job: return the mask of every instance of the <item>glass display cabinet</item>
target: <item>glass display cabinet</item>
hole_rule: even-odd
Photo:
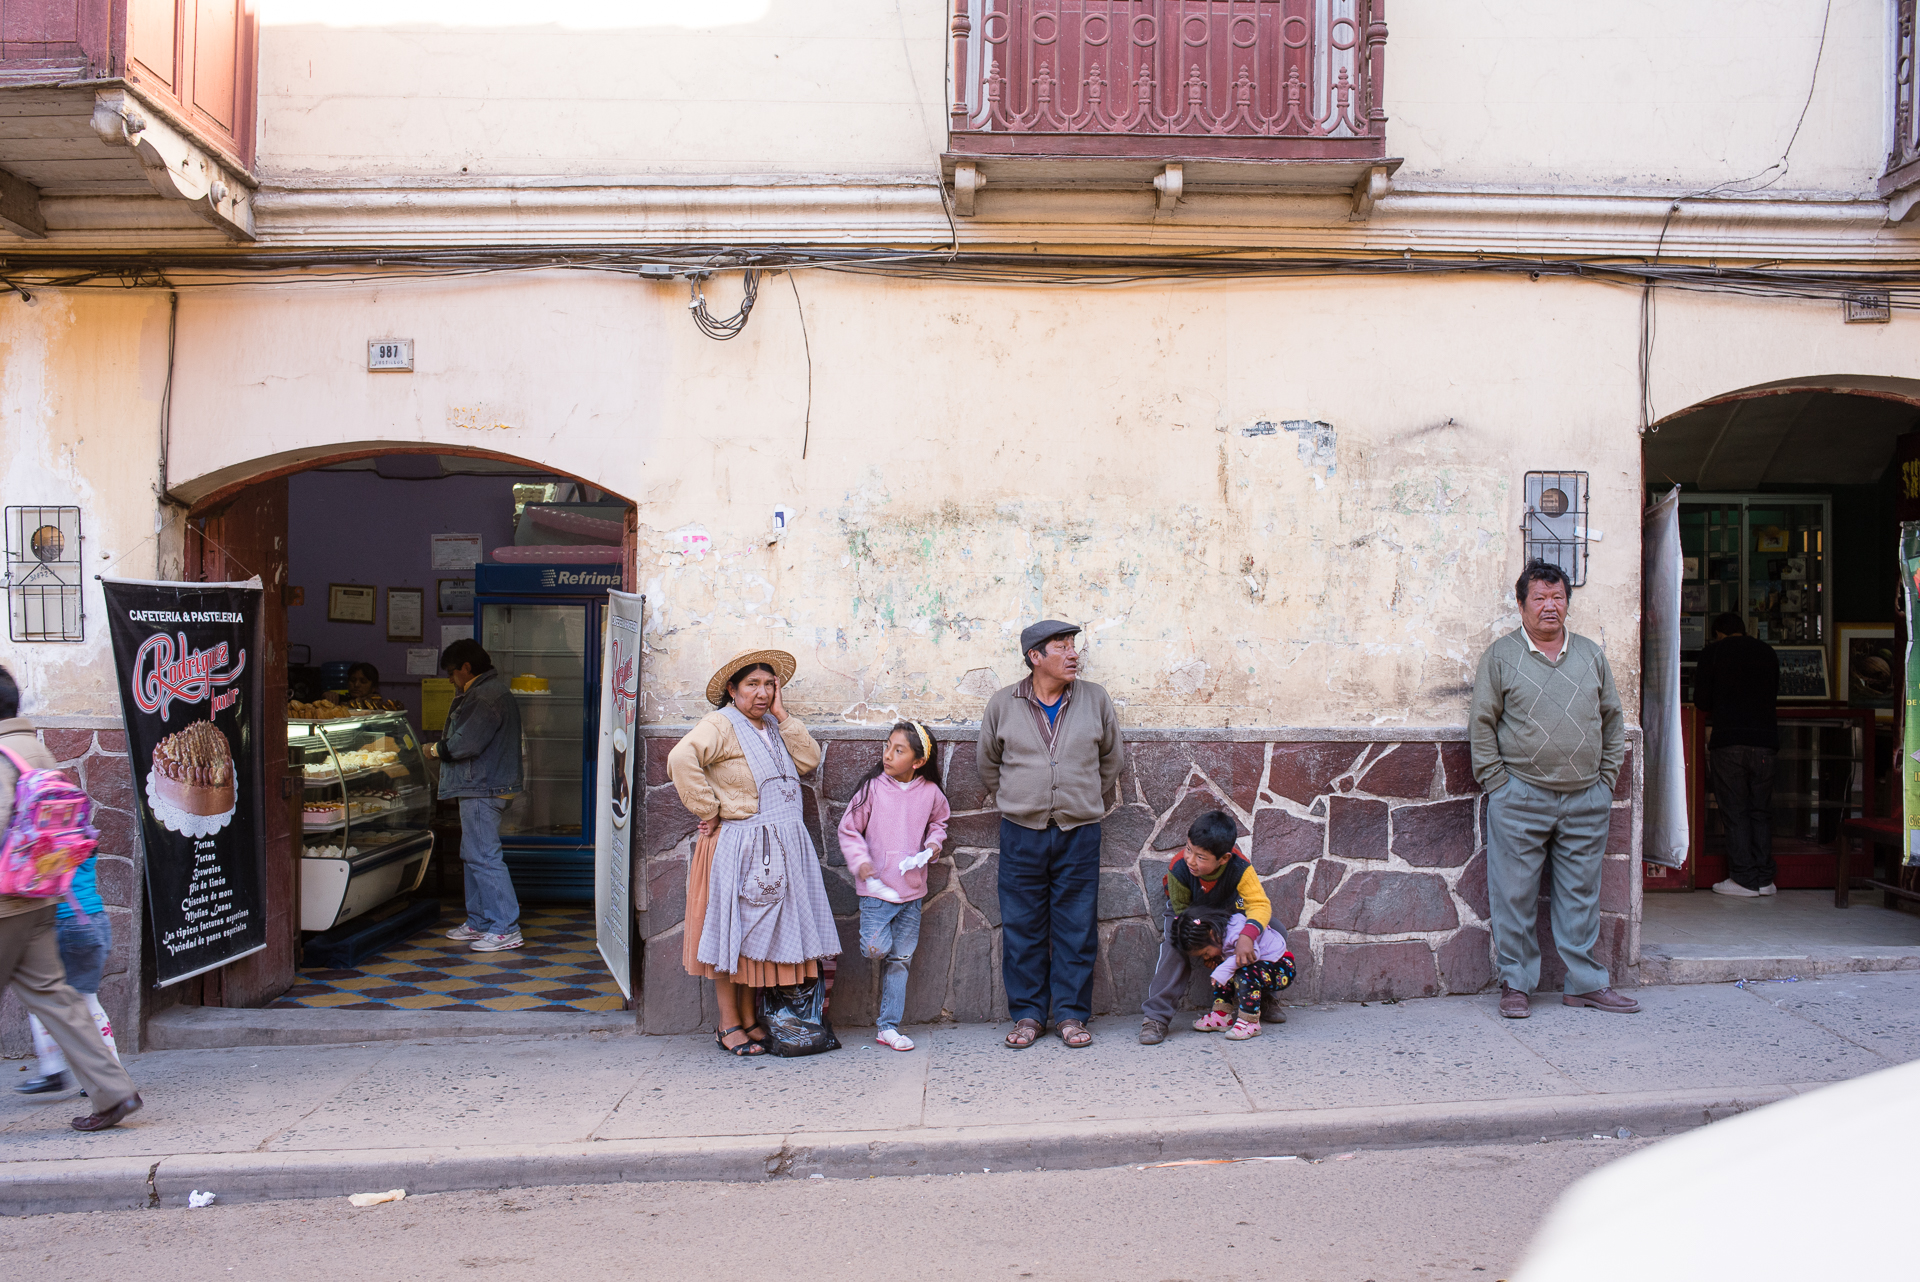
[[[387,711],[327,720],[288,719],[288,764],[303,774],[300,929],[323,932],[420,886],[434,846],[430,825],[432,795],[420,746],[403,713]]]
[[[1828,647],[1832,631],[1827,545],[1830,529],[1830,499],[1822,495],[1690,494],[1682,496],[1679,519],[1683,558],[1681,632],[1683,702],[1692,700],[1692,673],[1700,651],[1711,641],[1713,617],[1730,612],[1742,616],[1747,633],[1776,647]],[[1831,698],[1831,690],[1791,695],[1783,681],[1783,697]]]

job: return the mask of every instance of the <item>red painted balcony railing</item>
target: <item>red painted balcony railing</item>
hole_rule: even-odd
[[[1180,156],[1264,160],[1364,160],[1385,157],[1384,0],[952,0],[951,150],[955,155]]]

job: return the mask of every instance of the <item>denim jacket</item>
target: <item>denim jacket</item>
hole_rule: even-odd
[[[520,712],[505,676],[495,669],[480,675],[452,702],[438,752],[441,762],[439,797],[447,798],[496,796],[520,791],[523,785]]]

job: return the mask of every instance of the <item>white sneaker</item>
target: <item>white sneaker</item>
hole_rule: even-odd
[[[895,1029],[883,1029],[878,1032],[875,1039],[876,1043],[888,1046],[897,1051],[910,1051],[914,1049],[914,1044],[912,1040]]]
[[[470,951],[489,952],[516,949],[523,946],[523,940],[520,931],[516,929],[502,934],[482,934],[476,937],[470,945]]]
[[[1711,889],[1714,893],[1735,897],[1759,897],[1768,892],[1746,888],[1730,878],[1713,885]]]
[[[1757,893],[1762,896],[1772,896],[1777,894],[1777,883],[1770,882],[1759,888]]]
[[[474,929],[465,923],[447,932],[445,937],[451,940],[466,942],[483,938],[483,932]]]

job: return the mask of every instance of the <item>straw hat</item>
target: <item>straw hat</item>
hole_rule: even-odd
[[[765,663],[773,669],[783,687],[792,680],[797,666],[793,655],[783,651],[770,649],[748,649],[737,653],[718,668],[708,682],[706,691],[709,704],[723,703],[729,678],[741,669],[757,663]]]

